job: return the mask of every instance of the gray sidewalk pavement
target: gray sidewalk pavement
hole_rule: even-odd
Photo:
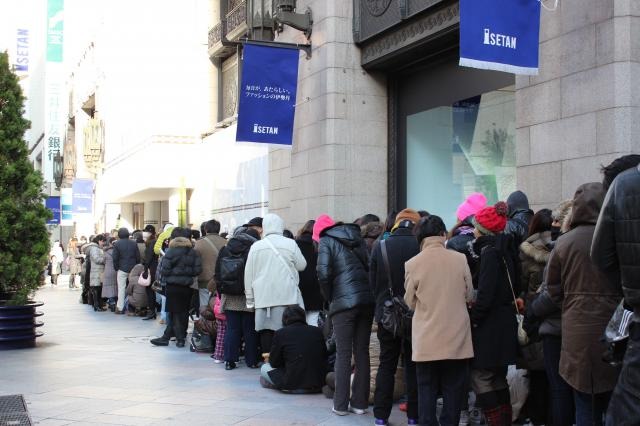
[[[46,287],[38,292],[37,299],[45,302],[42,331],[46,334],[38,340],[37,348],[0,352],[0,395],[24,394],[32,419],[40,425],[79,425],[84,424],[157,425],[371,425],[375,422],[371,412],[363,416],[353,415],[338,417],[331,413],[332,401],[321,395],[290,395],[262,388],[259,384],[259,371],[241,367],[232,371],[225,371],[224,364],[214,364],[209,355],[191,353],[187,348],[177,349],[173,341],[169,347],[153,347],[148,340],[161,334],[164,327],[157,322],[105,312],[94,312],[90,306],[79,304],[80,291],[68,289],[66,276],[61,276],[57,288]],[[395,406],[391,420],[394,425],[406,424],[406,417]]]

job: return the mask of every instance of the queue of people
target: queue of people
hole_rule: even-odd
[[[190,311],[198,317],[190,345],[195,352],[205,347],[193,342],[196,335],[209,334],[207,351],[228,370],[236,369],[242,356],[264,387],[292,393],[322,392],[333,398],[332,412],[339,416],[366,414],[372,402],[375,425],[387,425],[392,410],[398,365],[403,365],[407,425],[468,425],[470,395],[489,426],[511,425],[514,421],[536,425],[607,425],[627,424],[624,419],[639,418],[638,364],[636,319],[632,322],[629,348],[620,368],[602,360],[609,347],[602,337],[624,295],[627,308],[638,310],[638,276],[640,261],[640,155],[620,158],[605,168],[605,182],[581,184],[572,198],[551,209],[531,210],[525,193],[517,190],[504,201],[489,205],[485,194],[473,193],[457,208],[457,222],[449,231],[441,217],[409,208],[390,214],[384,223],[371,213],[347,224],[325,214],[306,222],[293,239],[280,216],[269,214],[238,227],[228,239],[220,235],[220,223],[213,219],[202,224],[198,237],[191,230],[167,225],[158,236],[151,225],[144,229],[137,243],[125,228],[118,231],[117,242],[100,234],[81,247],[69,245],[68,253],[76,259],[84,253],[94,310],[102,311],[104,298],[117,314],[128,306],[155,319],[157,292],[161,293],[167,315],[164,334],[150,343],[166,347],[174,337],[178,348],[186,345]],[[511,372],[526,370],[528,398],[516,405],[512,399]],[[371,380],[370,340],[374,329],[379,343],[379,365],[375,379]]]

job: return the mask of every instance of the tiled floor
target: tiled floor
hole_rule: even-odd
[[[89,306],[78,303],[80,291],[68,289],[63,275],[57,288],[48,287],[40,291],[37,298],[44,301],[44,336],[38,339],[38,347],[34,349],[0,352],[0,395],[24,394],[33,420],[40,425],[79,425],[84,424],[159,425],[371,425],[375,422],[371,413],[364,416],[350,415],[341,418],[330,413],[332,402],[321,395],[289,395],[261,388],[258,381],[258,371],[245,368],[225,372],[223,364],[214,364],[208,355],[190,353],[188,348],[178,349],[173,343],[168,347],[153,347],[147,340],[160,334],[163,326],[156,322],[142,321],[137,317],[117,316],[109,312],[94,312]],[[391,421],[396,425],[406,424],[406,417],[394,407]]]

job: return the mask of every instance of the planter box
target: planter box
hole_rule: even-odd
[[[36,338],[42,336],[43,332],[38,332],[37,328],[42,326],[43,322],[35,320],[36,318],[42,316],[42,312],[36,310],[36,308],[42,306],[44,302],[30,302],[26,305],[18,306],[8,306],[5,301],[0,301],[0,350],[11,349],[18,349],[35,347],[36,343]]]

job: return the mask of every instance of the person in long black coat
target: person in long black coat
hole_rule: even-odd
[[[171,241],[160,266],[162,278],[166,284],[166,309],[168,316],[167,326],[162,337],[150,340],[155,346],[167,346],[171,337],[175,335],[177,342],[176,347],[184,347],[187,333],[188,317],[193,292],[191,287],[195,277],[201,273],[202,268],[201,259],[198,253],[193,249],[193,245],[190,239],[190,230],[182,228],[174,228]]]
[[[155,228],[153,225],[147,225],[144,229],[144,233],[149,234],[145,243],[146,245],[144,260],[144,264],[150,275],[150,282],[153,283],[156,278],[156,273],[158,265],[158,256],[153,249],[157,238]],[[142,319],[144,320],[151,320],[156,318],[156,295],[151,285],[146,287],[147,303],[147,316]]]
[[[306,312],[306,320],[309,325],[317,326],[319,314],[323,308],[324,302],[320,289],[316,272],[317,260],[317,247],[314,243],[312,237],[315,220],[308,220],[300,230],[297,235],[296,242],[307,264],[306,268],[299,273],[299,286],[302,296]]]
[[[474,274],[474,285],[477,289],[477,298],[470,312],[474,358],[472,362],[471,383],[479,404],[482,407],[489,426],[500,426],[511,425],[511,410],[509,389],[506,378],[508,365],[515,364],[517,352],[517,335],[516,308],[513,293],[518,294],[517,282],[514,280],[516,263],[512,252],[508,247],[512,244],[511,237],[500,233],[505,228],[507,208],[504,202],[498,202],[495,207],[488,207],[477,213],[474,220],[476,240],[473,244],[473,255],[479,257],[477,269]]]
[[[321,329],[307,324],[305,311],[296,304],[285,308],[282,319],[284,327],[275,332],[273,340],[268,363],[263,364],[261,371],[262,382],[266,381],[269,386],[281,390],[295,391],[302,393],[309,393],[320,392],[322,387],[325,383],[325,378],[327,367],[327,352],[324,337]]]

